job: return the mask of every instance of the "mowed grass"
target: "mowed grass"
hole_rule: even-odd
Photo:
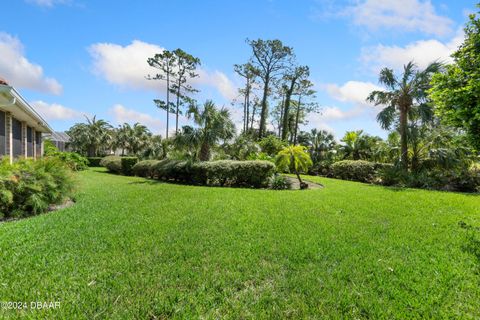
[[[389,318],[480,318],[480,279],[478,258],[465,250],[466,234],[458,225],[459,220],[480,227],[480,196],[417,190],[398,190],[351,182],[311,177],[325,185],[324,189],[301,191],[278,191],[199,187],[159,183],[140,178],[115,176],[96,169],[78,174],[79,188],[76,206],[24,220],[0,224],[0,301],[61,301],[60,309],[38,310],[0,310],[0,318],[113,319],[225,318],[230,319],[293,318]]]

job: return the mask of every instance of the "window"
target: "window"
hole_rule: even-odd
[[[6,113],[2,111],[0,111],[0,156],[5,155],[6,155],[6,135],[7,137],[6,130]]]
[[[33,131],[31,127],[27,127],[27,156],[29,157],[33,157]]]
[[[41,132],[36,131],[35,133],[36,149],[36,157],[40,157],[42,156],[41,151],[42,136]]]
[[[12,124],[13,144],[13,157],[23,156],[22,155],[22,126],[21,122],[14,118],[12,118]]]

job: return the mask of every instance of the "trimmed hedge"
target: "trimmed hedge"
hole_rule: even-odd
[[[163,160],[146,160],[135,163],[131,168],[131,173],[137,176],[163,180],[180,182],[189,184],[206,185],[254,187],[256,188],[268,186],[270,179],[277,169],[274,164],[268,161],[240,161],[226,160],[203,162],[196,162],[168,159]],[[123,173],[122,164],[126,162],[125,158],[111,156],[103,159],[102,163],[109,171],[117,173]]]
[[[101,167],[100,163],[103,158],[101,157],[87,157],[88,162],[88,166],[91,167]]]
[[[138,162],[138,158],[136,157],[121,157],[121,163],[122,173],[126,175],[132,175],[133,173],[132,169],[134,165]]]
[[[109,172],[120,174],[130,175],[133,174],[132,168],[138,161],[138,157],[129,157],[111,156],[107,156],[100,161],[100,165],[107,168]]]
[[[331,166],[332,172],[332,176],[338,179],[349,180],[363,182],[372,182],[374,179],[376,174],[377,164],[373,162],[366,161],[360,160],[344,160],[342,161],[336,162]]]
[[[161,161],[157,160],[144,160],[138,162],[132,167],[132,171],[135,176],[150,178],[154,178],[154,166]]]
[[[121,174],[122,172],[122,168],[121,157],[117,156],[106,156],[108,157],[104,157],[100,162],[100,165],[107,168],[109,172]]]
[[[197,168],[198,168],[195,173],[197,179],[210,185],[233,186],[264,187],[268,185],[269,179],[275,172],[276,168],[274,164],[268,161],[255,160],[251,161],[243,161],[221,160],[220,161],[202,162],[196,164]]]
[[[274,174],[276,168],[274,164],[268,161],[239,161],[225,160],[206,162],[199,162],[195,163],[187,161],[165,159],[160,161],[154,160],[147,160],[138,162],[132,169],[134,174],[138,176],[154,178],[169,181],[173,181],[191,184],[204,185],[233,186],[256,187],[256,188],[268,186],[270,177]]]

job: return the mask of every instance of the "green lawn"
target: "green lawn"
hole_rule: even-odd
[[[465,249],[466,231],[458,226],[459,220],[480,227],[480,196],[415,190],[397,190],[357,183],[311,177],[325,185],[324,189],[301,191],[278,191],[199,187],[159,183],[140,178],[115,176],[97,169],[80,173],[77,204],[71,208],[19,221],[0,224],[0,301],[60,301],[60,308],[47,310],[0,310],[0,318],[26,318],[87,319],[243,318],[264,318],[480,318],[480,261]]]

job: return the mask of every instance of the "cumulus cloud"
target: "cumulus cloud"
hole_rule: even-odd
[[[51,104],[47,103],[43,101],[39,100],[40,101],[35,101],[30,104],[47,120],[64,120],[77,119],[83,117],[84,113],[78,111],[55,103]]]
[[[386,28],[394,29],[404,31],[420,31],[424,33],[439,36],[443,36],[449,34],[452,30],[453,21],[447,17],[438,15],[430,0],[420,1],[422,0],[361,0],[346,8],[343,13],[353,18],[353,24],[365,27],[371,30],[380,30]]]
[[[126,107],[120,104],[116,104],[108,111],[113,115],[114,119],[117,124],[127,123],[132,124],[137,123],[137,122],[146,126],[151,130],[156,133],[165,133],[166,126],[164,122],[148,114],[139,112],[133,109],[126,108]]]
[[[58,95],[62,92],[62,87],[57,80],[44,76],[43,69],[40,65],[30,62],[24,55],[24,47],[20,40],[6,33],[0,32],[0,76],[4,78],[10,84],[16,87],[21,88],[30,89],[42,92],[50,93]]]
[[[397,46],[390,46],[380,45],[363,48],[361,53],[360,60],[366,67],[377,73],[379,69],[386,66],[395,69],[400,69],[405,64],[412,60],[421,68],[425,68],[430,63],[435,61],[448,62],[452,62],[451,54],[460,46],[464,39],[464,33],[460,30],[455,37],[446,43],[433,39],[416,41],[403,47]]]
[[[366,101],[366,99],[371,92],[375,90],[382,90],[382,88],[370,82],[353,81],[349,81],[344,84],[340,86],[336,84],[328,84],[324,85],[325,90],[331,96],[335,99],[342,102],[350,102],[359,105],[366,105],[371,106]]]
[[[382,90],[381,87],[369,82],[353,81],[348,81],[342,85],[334,84],[324,84],[319,86],[321,90],[323,90],[329,94],[335,100],[345,103],[350,106],[343,108],[336,106],[324,106],[319,114],[312,114],[309,118],[310,126],[323,129],[332,132],[334,132],[331,125],[340,121],[349,121],[366,115],[369,116],[374,116],[382,109],[367,102],[366,99],[371,92],[375,90]]]
[[[93,59],[93,67],[96,74],[104,78],[109,82],[123,87],[139,89],[154,90],[164,92],[166,86],[164,81],[152,81],[145,78],[149,74],[153,76],[158,70],[147,65],[147,59],[153,56],[157,53],[160,53],[165,49],[157,45],[137,40],[134,40],[131,44],[124,46],[111,43],[100,43],[94,44],[89,47],[89,51]],[[201,68],[197,70],[199,77],[191,80],[191,85],[204,85],[212,87],[218,90],[222,96],[229,100],[233,98],[235,94],[235,88],[231,80],[223,73],[217,70],[211,71]]]
[[[68,0],[26,0],[27,3],[29,3],[43,7],[53,7],[54,5],[67,3]]]

